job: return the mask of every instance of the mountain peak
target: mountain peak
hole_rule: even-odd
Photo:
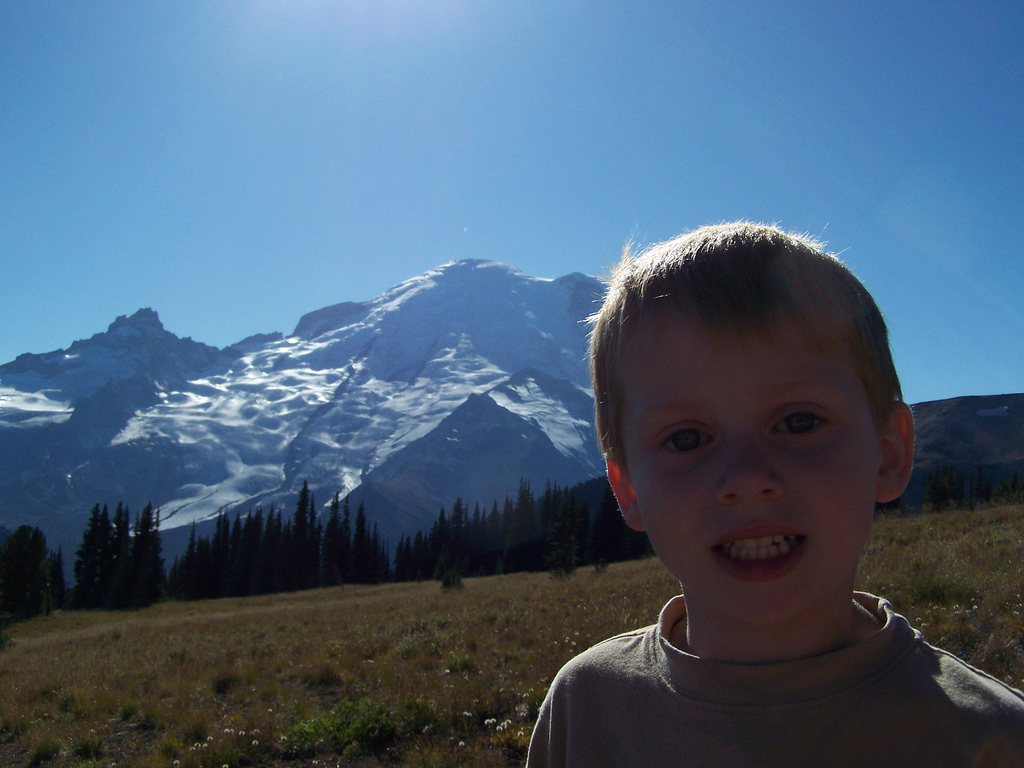
[[[122,333],[126,331],[142,333],[146,335],[158,335],[165,330],[156,311],[150,308],[141,308],[129,317],[124,315],[118,316],[108,328],[107,333],[113,334]]]

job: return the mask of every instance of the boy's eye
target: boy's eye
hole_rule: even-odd
[[[703,437],[699,430],[693,429],[682,429],[669,436],[664,445],[674,451],[684,452],[693,450],[700,446],[703,442]]]
[[[784,417],[780,423],[780,431],[795,434],[803,434],[811,431],[820,423],[820,419],[814,414],[809,412],[797,412]]]

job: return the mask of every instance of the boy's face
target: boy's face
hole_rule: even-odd
[[[846,353],[813,351],[790,321],[779,321],[772,335],[741,339],[712,335],[700,324],[671,309],[657,315],[631,346],[621,372],[623,441],[628,470],[609,462],[609,478],[628,524],[647,533],[657,554],[681,584],[687,607],[687,641],[694,654],[739,661],[798,658],[852,642],[852,595],[857,562],[871,525],[875,501],[890,501],[902,493],[911,469],[913,429],[909,408],[899,403],[887,425],[877,428],[865,391]]]

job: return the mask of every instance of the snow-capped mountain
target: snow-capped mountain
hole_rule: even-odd
[[[242,509],[273,503],[289,508],[305,480],[323,505],[337,492],[365,502],[368,515],[390,539],[425,527],[457,497],[484,504],[514,493],[520,478],[568,484],[601,474],[603,467],[595,445],[591,397],[585,361],[586,318],[594,309],[602,288],[596,279],[575,273],[555,280],[531,277],[493,261],[452,262],[405,282],[369,302],[336,304],[304,315],[291,335],[255,335],[221,350],[169,333],[151,309],[116,319],[107,331],[45,355],[26,354],[0,367],[0,522],[10,528],[23,523],[40,526],[48,537],[74,547],[92,504],[124,501],[137,512],[148,500],[160,508],[163,529],[208,519],[223,508]]]

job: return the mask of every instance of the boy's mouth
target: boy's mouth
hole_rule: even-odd
[[[754,561],[764,561],[787,555],[799,546],[804,537],[796,535],[776,535],[738,539],[716,547],[721,553],[731,560]]]

